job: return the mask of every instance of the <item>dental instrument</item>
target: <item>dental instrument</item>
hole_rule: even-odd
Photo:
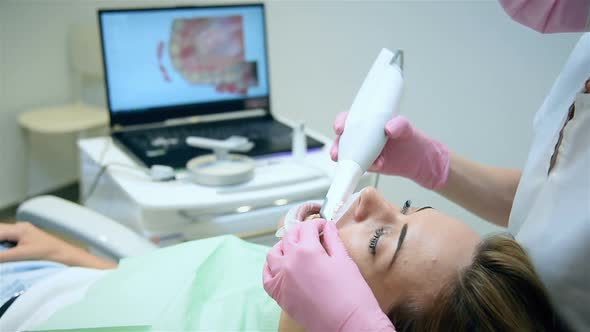
[[[234,154],[230,154],[229,151],[247,152],[254,147],[254,143],[249,140],[245,137],[237,136],[232,136],[224,140],[219,140],[202,137],[195,137],[191,136],[186,138],[186,144],[193,147],[205,149],[212,149],[214,153],[193,158],[187,162],[186,168],[192,180],[201,185],[214,186],[222,186],[240,184],[251,180],[254,176],[255,163],[253,159],[245,155]]]
[[[320,210],[320,215],[327,220],[338,221],[333,219],[356,188],[362,176],[379,155],[387,140],[384,130],[385,123],[398,113],[398,105],[402,92],[404,79],[402,74],[403,60],[403,51],[399,50],[393,52],[384,48],[377,57],[356,96],[351,106],[345,126],[345,130],[340,138],[338,163],[335,175]]]
[[[297,124],[293,127],[292,140],[292,155],[294,159],[299,162],[302,162],[307,152],[307,141],[305,133],[305,126],[302,122]]]

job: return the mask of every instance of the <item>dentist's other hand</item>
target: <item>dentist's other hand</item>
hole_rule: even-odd
[[[335,224],[321,219],[316,219],[295,225],[268,253],[263,273],[264,288],[270,296],[274,298],[285,312],[308,331],[394,331],[393,325],[381,309],[374,295],[351,258],[339,237]]]
[[[371,171],[389,175],[404,176],[429,189],[438,189],[446,183],[449,171],[450,157],[449,150],[441,143],[430,138],[414,128],[404,116],[397,116],[387,122],[384,129],[388,139],[381,153],[369,169]],[[334,131],[338,135],[330,151],[331,157],[335,162],[338,158],[338,142],[343,132],[348,112],[342,112],[337,117],[334,123]]]

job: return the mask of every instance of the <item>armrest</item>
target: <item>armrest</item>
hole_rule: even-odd
[[[38,196],[22,203],[18,208],[16,216],[18,221],[27,221],[41,228],[60,233],[80,241],[86,244],[111,258],[118,260],[124,257],[139,255],[155,249],[156,246],[133,231],[114,221],[85,207],[54,196]]]

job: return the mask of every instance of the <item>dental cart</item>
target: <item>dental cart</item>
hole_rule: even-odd
[[[80,192],[85,206],[123,224],[159,246],[166,246],[184,241],[226,234],[233,234],[252,242],[271,245],[277,241],[274,235],[279,221],[291,207],[304,201],[324,198],[331,182],[331,178],[336,164],[328,157],[331,140],[316,135],[325,145],[321,150],[310,151],[297,159],[289,154],[281,156],[256,158],[255,177],[247,183],[227,186],[204,186],[196,184],[185,171],[177,172],[175,181],[155,181],[109,137],[83,139],[78,142],[80,161]],[[359,184],[359,188],[377,184],[377,175],[367,172]]]

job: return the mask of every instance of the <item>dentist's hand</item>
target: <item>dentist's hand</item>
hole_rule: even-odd
[[[394,331],[394,327],[381,309],[374,295],[355,264],[349,256],[339,236],[335,224],[320,218],[297,225],[286,233],[282,240],[275,245],[268,254],[263,273],[264,288],[277,302],[287,314],[308,331]]]
[[[406,177],[429,189],[438,189],[446,183],[449,171],[450,157],[449,150],[441,143],[430,138],[414,128],[404,116],[397,116],[387,122],[384,129],[388,139],[381,153],[369,169],[371,171],[389,175],[394,175]],[[337,117],[334,123],[334,131],[338,135],[330,152],[331,157],[335,162],[338,158],[338,142],[343,132],[348,112],[342,112]]]

